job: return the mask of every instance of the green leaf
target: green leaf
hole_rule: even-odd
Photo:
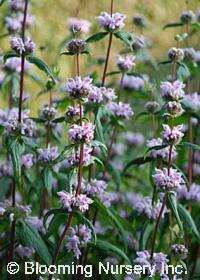
[[[183,235],[184,233],[183,226],[178,212],[177,201],[176,196],[174,192],[170,192],[168,193],[167,194],[167,203],[171,210],[174,215],[180,230]]]
[[[72,149],[77,145],[75,144],[71,144],[69,145],[64,147],[63,151],[60,153],[56,159],[52,161],[53,166],[54,165],[62,161],[66,158],[66,155],[72,151]]]
[[[192,23],[191,26],[193,30],[198,31],[200,30],[200,23],[198,22],[194,23]]]
[[[87,244],[90,246],[96,248],[101,251],[101,250],[107,253],[108,257],[111,254],[122,258],[127,261],[127,262],[131,264],[131,262],[127,255],[120,249],[114,245],[107,241],[98,239],[96,243],[96,244],[90,242],[90,243]]]
[[[6,63],[7,59],[15,57],[20,57],[20,55],[16,53],[8,53],[4,55],[3,58],[3,62]]]
[[[127,73],[128,76],[132,76],[137,77],[144,79],[144,78],[141,74],[137,73],[129,72],[131,73]]]
[[[154,224],[152,223],[146,222],[148,223],[145,223],[143,228],[141,232],[140,243],[140,250],[145,250],[146,246],[148,240],[150,235],[154,229]]]
[[[168,61],[162,61],[157,64],[159,65],[163,65],[172,63],[172,61],[170,60],[166,60]]]
[[[183,63],[181,63],[177,71],[177,75],[178,79],[184,82],[188,80],[191,75],[189,70],[187,66]]]
[[[119,39],[124,43],[132,50],[132,33],[128,32],[120,31],[117,32],[116,33],[115,31],[114,36]]]
[[[182,142],[176,147],[180,147],[183,148],[181,147],[194,150],[200,150],[200,146],[199,145],[187,142]]]
[[[105,143],[105,141],[103,133],[103,128],[101,122],[101,118],[104,114],[104,108],[102,107],[100,107],[95,115],[95,131],[97,140],[98,140],[103,143]]]
[[[199,243],[200,243],[200,236],[199,231],[198,231],[195,223],[189,212],[180,204],[179,204],[178,208],[181,218],[182,218],[184,227],[187,233],[192,233]]]
[[[106,76],[112,76],[117,74],[121,74],[123,72],[119,71],[114,71],[107,73]]]
[[[92,233],[93,241],[94,239],[94,244],[96,244],[97,238],[95,229],[93,225],[90,220],[89,220],[79,212],[75,212],[75,214],[77,217],[79,222],[86,225],[88,227],[89,227]]]
[[[108,208],[100,201],[96,199],[95,200],[95,204],[97,205],[97,209],[101,210],[101,212],[106,216],[104,217],[108,217],[108,218],[112,224],[114,224],[120,235],[124,244],[125,249],[127,249],[127,241],[126,234],[123,227],[118,218],[116,213]]]
[[[49,195],[51,195],[52,183],[53,178],[52,169],[48,166],[44,168],[43,173],[44,183],[44,187],[47,191]]]
[[[21,245],[28,246],[32,247],[47,265],[50,265],[51,261],[51,256],[46,245],[38,232],[27,222],[26,221],[22,222],[21,221],[17,223],[17,237]]]
[[[170,23],[165,25],[163,28],[164,29],[170,28],[183,26],[184,24],[181,22],[176,22],[174,23]]]
[[[146,156],[150,151],[155,150],[161,150],[167,147],[167,145],[158,145],[156,146],[150,147],[145,151],[144,156],[145,158]]]
[[[27,56],[26,58],[30,63],[35,65],[36,67],[42,71],[43,71],[49,78],[50,76],[53,81],[55,80],[54,75],[51,69],[44,61],[37,57],[32,55]]]
[[[8,0],[0,0],[0,6],[1,6]]]
[[[60,123],[64,121],[65,121],[65,117],[60,117],[55,119],[54,118],[53,123]]]
[[[131,166],[138,165],[138,166],[154,161],[156,161],[156,159],[149,157],[139,157],[137,158],[132,160],[127,164],[123,170],[122,175],[123,177],[127,171]]]
[[[59,54],[61,55],[59,56],[63,55],[67,56],[71,56],[76,55],[74,53],[70,52],[63,52]]]
[[[53,215],[55,216],[59,214],[67,214],[67,213],[66,209],[60,208],[53,208],[46,212],[45,216],[44,214],[43,223],[44,227],[47,228],[46,225],[47,220],[49,217],[49,216]]]
[[[51,235],[56,233],[59,234],[59,229],[60,225],[64,225],[66,224],[68,215],[67,214],[65,210],[65,213],[58,213],[52,217],[52,218],[49,224],[47,232],[45,236],[47,238],[49,238]]]
[[[44,123],[47,121],[41,118],[39,118],[31,117],[30,119],[34,121],[36,123]]]
[[[107,150],[107,149],[106,145],[101,142],[97,140],[94,140],[90,142],[90,144],[91,146],[103,148],[106,152]]]
[[[109,34],[109,32],[101,32],[97,33],[93,35],[87,39],[86,40],[87,43],[93,43],[101,40]]]
[[[21,144],[19,140],[20,139],[11,139],[9,142],[8,146],[10,153],[13,167],[14,175],[15,180],[18,187],[22,186],[21,185],[21,161],[20,159],[23,148],[22,142]]]

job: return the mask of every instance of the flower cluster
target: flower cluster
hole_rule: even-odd
[[[79,150],[75,152],[75,153],[71,155],[66,158],[66,165],[69,168],[73,168],[78,166],[80,159],[80,149],[77,149]],[[93,150],[92,148],[86,145],[84,145],[83,150],[83,165],[86,166],[90,163],[92,150]],[[63,162],[64,164],[65,162],[65,161]]]
[[[87,183],[83,183],[82,186],[82,188],[83,192],[87,194],[89,196],[94,197],[92,196],[97,196],[106,207],[109,207],[111,204],[112,199],[111,194],[105,191],[106,187],[107,189],[107,184],[106,182],[102,180],[97,180],[95,179],[90,182],[86,184]]]
[[[89,209],[89,205],[93,202],[92,199],[91,199],[84,194],[82,194],[76,195],[75,192],[69,192],[71,193],[64,191],[60,191],[62,192],[58,192],[58,194],[63,205],[67,210],[68,211],[72,211],[73,209],[73,207],[77,207],[81,212],[84,212],[88,210]]]
[[[80,116],[80,106],[76,105],[74,106],[68,106],[66,111],[65,114],[65,120],[68,122],[77,122],[75,121],[79,120]]]
[[[117,63],[118,68],[122,71],[125,72],[130,71],[132,68],[133,67],[135,66],[135,62],[136,58],[135,56],[129,56],[123,57],[120,55],[118,55],[117,58],[118,58]]]
[[[143,215],[150,219],[156,220],[158,218],[160,211],[160,210],[162,206],[162,202],[160,201],[157,202],[156,205],[152,205],[152,198],[148,197],[138,197],[138,200],[135,201],[134,206],[133,206],[136,211],[138,215]],[[163,216],[165,215],[166,209],[163,212]]]
[[[134,132],[136,133],[129,131],[125,133],[124,133],[123,137],[126,142],[128,145],[141,146],[144,144],[144,139],[145,141],[144,135],[138,132]]]
[[[26,246],[22,246],[21,244],[16,247],[16,252],[18,256],[22,259],[31,257],[35,252],[33,248]]]
[[[127,103],[120,102],[118,103],[114,102],[110,102],[107,104],[107,108],[112,111],[112,112],[117,118],[122,119],[128,119],[134,115],[134,114],[129,104]]]
[[[84,33],[88,33],[90,30],[91,23],[90,22],[86,20],[73,17],[72,17],[70,18],[69,18],[67,23],[70,31],[73,33],[80,32]]]
[[[177,191],[177,195],[178,199],[182,201],[183,199],[183,201],[194,202],[192,201],[196,202],[200,202],[200,186],[194,183],[190,186],[189,191],[185,185],[181,185],[178,189]]]
[[[81,255],[81,248],[82,248],[90,241],[92,236],[91,234],[91,230],[86,226],[82,224],[81,224],[74,227],[70,228],[70,235],[66,237],[66,248],[68,252],[73,252],[73,253],[78,260]]]
[[[173,256],[177,259],[184,259],[186,258],[188,254],[188,250],[184,245],[180,244],[173,244],[171,247],[171,251]]]
[[[184,58],[184,51],[181,49],[173,47],[174,48],[171,48],[168,52],[169,59],[173,61],[182,61]]]
[[[183,178],[182,179],[182,174],[175,169],[171,167],[169,171],[168,170],[167,168],[163,168],[163,170],[159,169],[156,168],[155,173],[153,176],[155,184],[159,189],[161,192],[165,192],[177,190],[179,188],[183,185],[185,184]]]
[[[120,13],[115,13],[111,15],[106,12],[101,12],[99,16],[95,17],[99,20],[100,24],[100,27],[104,29],[109,32],[113,32],[117,30],[121,29],[125,26],[124,21],[126,17],[126,16]]]
[[[29,116],[30,111],[28,110],[24,110],[22,113],[22,119],[21,123],[19,122],[18,117],[18,110],[15,108],[11,109],[13,110],[8,111],[8,115],[6,120],[0,121],[1,123],[2,121],[2,126],[4,126],[5,130],[5,135],[7,136],[11,135],[15,135],[19,134],[31,137],[33,134],[35,127],[35,125]]]
[[[141,265],[146,265],[147,267],[146,273],[147,275],[150,274],[148,267],[155,267],[154,274],[155,276],[155,273],[162,274],[163,274],[163,265],[167,265],[167,264],[169,261],[166,254],[160,253],[155,253],[153,254],[153,258],[151,261],[150,256],[150,255],[148,251],[146,249],[145,251],[141,251],[137,252],[137,256],[135,260],[134,259],[134,263],[143,266]]]
[[[170,148],[169,146],[159,149],[151,150],[150,152],[150,156],[153,158],[158,158],[167,159],[169,158],[169,154]],[[147,140],[147,147],[151,148],[164,145],[163,144],[163,140],[161,138],[157,138],[155,139]],[[171,153],[171,157],[172,159],[176,157],[177,155],[176,149],[173,145]]]
[[[183,125],[174,126],[173,128],[170,128],[170,126],[166,124],[163,124],[163,128],[162,135],[163,143],[167,145],[174,145],[179,144],[179,143],[184,135],[182,132],[183,128]]]
[[[67,84],[65,88],[66,91],[72,99],[80,99],[87,98],[88,95],[91,89],[92,85],[92,80],[90,77],[86,77],[82,79],[81,78],[80,76],[76,76],[76,78],[74,79],[68,79]]]
[[[174,82],[167,82],[169,81],[161,82],[160,88],[161,86],[161,92],[163,99],[167,100],[168,101],[177,101],[183,98],[184,96],[184,91],[185,85],[180,81],[178,80]]]
[[[24,41],[18,36],[12,36],[10,39],[10,45],[11,49],[15,51],[17,53],[21,55],[22,55],[22,53],[30,54],[30,53],[34,52],[35,48],[35,43],[30,39],[32,38],[26,37]]]
[[[21,165],[24,169],[28,169],[32,167],[33,165],[33,154],[24,154],[23,156],[22,154],[21,161]]]
[[[93,140],[94,134],[94,130],[95,126],[91,123],[83,123],[82,125],[72,124],[69,129],[69,132],[68,130],[70,140],[76,143],[88,143]]]
[[[38,149],[38,163],[42,165],[51,163],[54,160],[58,157],[58,147],[56,146],[52,147],[48,146],[45,150],[41,149]]]

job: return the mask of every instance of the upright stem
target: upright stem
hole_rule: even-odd
[[[71,224],[73,217],[73,212],[70,213],[70,214],[66,225],[58,242],[56,248],[54,252],[52,261],[52,265],[55,265],[57,260],[57,259],[60,249],[61,246],[67,232],[71,225]],[[52,280],[53,275],[51,274],[49,274],[48,280]]]
[[[172,82],[174,82],[176,78],[176,62],[173,62],[172,65]]]
[[[165,195],[162,203],[162,205],[158,218],[158,220],[157,220],[154,232],[152,244],[151,253],[151,259],[153,259],[153,257],[155,250],[155,246],[157,234],[160,221],[163,214],[164,209],[166,201],[166,197]]]
[[[119,103],[121,95],[122,87],[125,74],[125,72],[122,72],[121,78],[120,81],[120,85],[118,95],[118,103]]]
[[[66,235],[66,234],[70,227],[72,222],[73,216],[73,212],[71,212],[68,218],[67,224],[66,225],[58,242],[56,246],[56,248],[54,252],[52,261],[52,265],[55,265],[57,260],[62,243]],[[80,146],[80,155],[79,159],[78,178],[78,183],[76,191],[76,197],[79,193],[80,195],[82,181],[82,177],[83,159],[83,153],[84,145],[83,142]],[[76,57],[77,75],[80,76],[80,66],[79,59],[79,55],[78,53]],[[82,127],[82,121],[83,115],[82,108],[82,104],[80,102],[80,124]],[[49,274],[48,280],[52,280],[52,274]]]
[[[114,0],[111,0],[111,8],[110,13],[112,17],[113,12]]]
[[[107,51],[105,64],[103,73],[102,82],[102,88],[105,84],[106,74],[107,72],[108,64],[110,53],[112,41],[113,35],[111,32],[109,35],[109,41]]]
[[[21,64],[20,83],[20,92],[18,108],[19,109],[18,114],[18,119],[19,123],[21,123],[22,107],[23,94],[24,78],[24,69],[25,57],[24,53],[22,53],[21,60]],[[14,254],[15,235],[16,221],[14,216],[14,221],[13,219],[11,227],[10,244],[11,244],[10,247],[8,258],[8,262],[10,262],[13,260]],[[26,20],[28,5],[28,0],[25,0],[24,13],[23,21],[22,26],[22,39],[24,43],[25,36],[25,32]],[[16,185],[14,181],[13,180],[12,197],[12,206],[15,207],[15,201]],[[8,275],[8,279],[11,279],[11,276]]]
[[[22,109],[23,94],[24,80],[24,73],[25,55],[23,51],[21,58],[21,66],[20,83],[20,93],[18,107],[19,110],[18,115],[18,119],[19,123],[21,123]],[[25,0],[24,15],[22,25],[22,39],[23,43],[25,39],[25,35],[26,19],[27,15],[28,5],[29,0]]]

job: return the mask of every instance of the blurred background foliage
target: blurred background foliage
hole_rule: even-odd
[[[91,21],[92,27],[89,34],[84,36],[86,38],[92,34],[101,31],[98,25],[98,21],[94,18],[102,11],[109,11],[110,7],[110,1],[106,0],[50,0],[31,0],[31,13],[35,18],[35,23],[30,32],[33,39],[37,46],[36,55],[42,58],[51,66],[56,66],[59,71],[59,75],[64,86],[65,80],[73,74],[73,58],[59,55],[60,51],[59,46],[63,40],[70,38],[70,33],[67,27],[67,19],[70,17],[78,17]],[[188,9],[195,12],[200,4],[199,0],[140,0],[115,0],[114,5],[114,12],[119,12],[127,14],[125,31],[133,32],[136,35],[143,35],[149,38],[152,44],[149,52],[152,58],[155,63],[166,59],[168,49],[173,46],[181,47],[181,43],[174,40],[176,34],[185,32],[185,26],[175,28],[171,28],[163,30],[163,26],[169,23],[179,21],[180,14]],[[100,57],[105,55],[108,37],[106,39],[91,46],[91,57],[83,56],[81,63],[81,71],[82,75],[90,73],[93,71],[97,72],[101,78],[100,72],[102,68],[97,67],[97,65],[91,67],[92,62],[96,57]],[[33,115],[44,102],[46,98],[45,95],[37,96],[41,89],[38,85],[27,79],[25,80],[25,90],[30,93],[30,97],[31,110]],[[119,41],[115,41],[112,47],[112,52],[109,67],[110,71],[115,70],[115,62],[116,54],[122,50],[124,45]],[[139,14],[145,16],[147,21],[147,26],[142,30],[134,26],[132,22],[133,16]],[[3,5],[0,14],[0,34],[5,34],[5,28],[3,24],[5,15],[8,13],[7,5]],[[9,50],[9,40],[7,36],[0,39],[0,49],[1,53]],[[151,78],[156,73],[151,73],[152,67],[149,70],[140,66],[140,69],[136,69],[139,73],[147,72]],[[194,41],[192,45],[198,49],[199,41],[195,35]],[[0,107],[4,107],[6,103],[0,95]],[[46,77],[41,73],[34,69],[39,76],[46,81]]]

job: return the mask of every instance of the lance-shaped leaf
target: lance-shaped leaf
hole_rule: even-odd
[[[49,195],[51,195],[52,184],[53,176],[52,172],[53,172],[50,166],[46,166],[43,171],[43,172],[44,188],[46,189]]]
[[[86,40],[87,43],[93,43],[101,40],[109,34],[109,32],[101,32],[97,33],[93,35],[87,39]]]
[[[176,22],[174,23],[170,23],[165,25],[163,28],[164,29],[170,28],[183,26],[184,24],[181,22]]]
[[[13,168],[15,181],[18,187],[19,186],[20,188],[21,184],[21,161],[20,159],[23,148],[23,143],[21,143],[19,139],[11,139],[9,142],[8,147],[10,152]]]
[[[29,246],[33,248],[45,263],[48,265],[51,263],[51,256],[47,247],[45,243],[38,232],[33,228],[34,227],[27,222],[25,221],[21,222],[20,220],[17,224],[17,238],[21,244],[25,246]]]
[[[116,33],[115,31],[114,36],[119,39],[124,43],[131,49],[132,49],[132,46],[133,34],[129,32],[119,31],[117,32]]]
[[[67,154],[71,152],[72,150],[76,145],[77,144],[71,144],[67,146],[63,149],[63,150],[58,156],[55,160],[52,161],[53,166],[54,165],[64,160]]]
[[[114,245],[107,241],[98,239],[96,243],[96,244],[90,242],[89,244],[88,242],[88,246],[95,248],[96,248],[101,251],[103,251],[109,256],[110,254],[116,256],[120,257],[126,261],[130,264],[131,264],[131,262],[127,255],[118,247]]]
[[[54,81],[55,79],[54,75],[50,67],[41,59],[35,56],[31,55],[27,56],[26,58],[30,63],[35,65],[36,67],[42,71],[49,77]]]
[[[183,235],[184,233],[183,226],[179,215],[177,203],[177,200],[174,192],[169,192],[167,195],[167,204],[170,208],[176,220],[180,230]]]
[[[3,62],[6,63],[7,59],[15,57],[20,57],[20,55],[16,53],[8,53],[4,55],[3,58]]]
[[[200,242],[200,236],[199,231],[198,231],[195,223],[189,212],[180,204],[179,203],[178,209],[181,217],[183,221],[184,229],[185,227],[186,232],[191,234],[195,237],[199,244]]]
[[[177,147],[181,148],[185,148],[200,151],[200,146],[199,145],[188,142],[181,142]]]
[[[124,176],[128,169],[132,166],[138,165],[139,166],[153,161],[157,161],[156,160],[155,158],[147,157],[139,157],[137,158],[136,158],[132,160],[127,164],[123,170],[122,175],[123,176]]]

